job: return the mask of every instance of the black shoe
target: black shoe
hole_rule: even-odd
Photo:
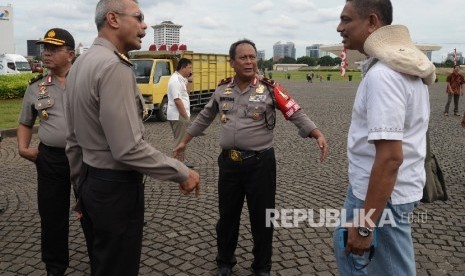
[[[231,274],[231,268],[224,266],[220,267],[218,267],[217,276],[230,276]]]
[[[270,272],[266,271],[261,271],[263,272],[254,272],[254,275],[257,276],[270,276]]]

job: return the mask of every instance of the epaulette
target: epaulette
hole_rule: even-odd
[[[274,80],[263,77],[259,80],[262,82],[267,85],[271,87],[275,87],[276,83]]]
[[[36,82],[44,77],[44,75],[42,74],[40,74],[35,77],[29,80],[29,84],[31,84],[35,82]]]
[[[113,52],[119,57],[119,58],[123,63],[131,67],[133,66],[133,65],[129,59],[123,54],[116,51]]]
[[[233,78],[232,77],[228,77],[228,78],[223,79],[218,83],[218,87],[219,86],[230,83],[231,82]]]

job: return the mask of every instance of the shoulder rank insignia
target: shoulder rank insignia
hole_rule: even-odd
[[[229,78],[226,78],[220,81],[218,85],[219,86],[230,83],[234,80],[233,79],[232,77],[227,77]]]
[[[40,74],[35,77],[29,80],[29,84],[31,84],[43,78],[45,76],[42,74]]]
[[[268,86],[273,87],[277,86],[276,85],[276,82],[274,80],[263,77],[263,78],[260,79],[260,81]]]
[[[131,67],[133,66],[133,65],[129,59],[123,54],[116,51],[113,52],[119,57],[119,58],[123,63]]]

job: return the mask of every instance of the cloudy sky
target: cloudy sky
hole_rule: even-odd
[[[139,0],[140,6],[145,15],[145,21],[150,26],[169,20],[183,26],[181,30],[181,43],[186,44],[189,50],[200,52],[227,53],[230,43],[242,38],[249,38],[255,42],[259,50],[265,50],[267,59],[271,57],[273,44],[279,41],[290,41],[296,44],[296,57],[305,56],[305,47],[315,43],[328,44],[335,44],[341,41],[336,29],[345,0],[267,0],[263,1],[235,0]],[[60,27],[69,30],[73,35],[77,44],[81,43],[85,46],[90,46],[97,33],[94,21],[94,13],[97,0],[60,0],[56,1],[32,0],[0,0],[0,7],[9,4],[13,5],[15,42],[16,52],[23,55],[27,55],[26,40],[41,38],[51,27]],[[439,61],[445,58],[446,54],[454,49],[465,53],[465,17],[463,16],[464,4],[463,0],[391,0],[394,8],[394,24],[403,24],[409,27],[414,43],[440,44],[443,48],[433,54],[433,61]],[[143,49],[147,49],[153,42],[153,29],[149,27],[143,42]]]

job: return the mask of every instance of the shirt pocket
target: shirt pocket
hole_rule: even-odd
[[[226,114],[231,111],[233,110],[234,106],[234,102],[229,102],[223,101],[222,103],[221,101],[219,108],[220,108],[220,112],[224,114]]]
[[[40,99],[35,102],[34,106],[38,113],[38,116],[43,120],[47,120],[48,118],[49,112],[48,114],[47,109],[53,107],[54,105],[54,99],[52,98],[42,98],[44,99]]]
[[[245,116],[255,121],[260,121],[264,119],[265,117],[266,106],[265,103],[249,103],[246,108]]]
[[[41,111],[41,110],[49,108],[53,106],[54,104],[54,99],[52,98],[43,98],[45,99],[40,99],[35,102],[34,106],[36,110]]]

